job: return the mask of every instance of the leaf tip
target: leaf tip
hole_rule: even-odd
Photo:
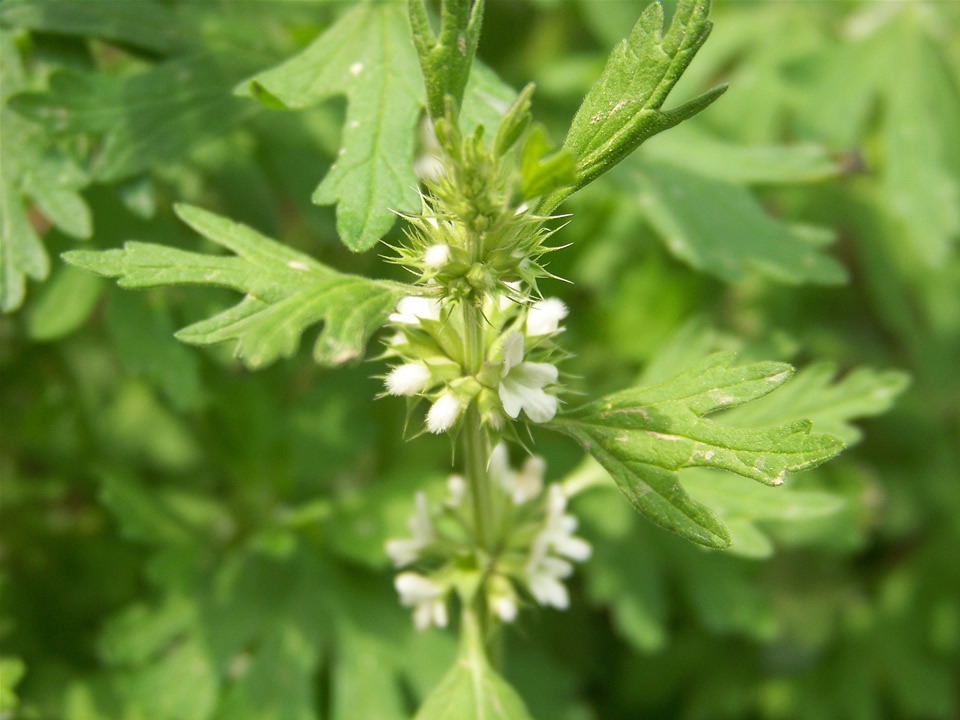
[[[252,80],[243,88],[247,92],[235,93],[238,94],[248,95],[257,101],[266,108],[280,110],[288,110],[292,108],[268,90],[258,80]]]

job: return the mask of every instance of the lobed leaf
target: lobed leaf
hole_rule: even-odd
[[[206,255],[148,243],[128,242],[121,250],[68,252],[64,256],[65,261],[107,277],[116,277],[121,288],[144,288],[168,285],[208,285],[226,287],[246,294],[235,307],[181,330],[175,335],[186,343],[202,345],[228,341],[236,342],[236,355],[251,369],[263,368],[281,357],[290,357],[296,350],[304,330],[322,321],[323,327],[312,352],[318,363],[334,365],[359,358],[370,336],[384,323],[399,298],[413,290],[405,285],[339,273],[309,257],[266,237],[248,227],[196,207],[180,205],[175,210],[186,223],[206,237],[236,254],[229,256]]]
[[[882,371],[867,367],[856,368],[835,382],[837,370],[833,363],[822,362],[803,368],[781,391],[723,415],[724,422],[737,426],[787,422],[802,417],[809,418],[817,429],[839,437],[850,446],[862,438],[862,431],[851,423],[852,419],[879,415],[887,411],[910,383],[910,377],[906,373],[894,370]]]
[[[23,201],[27,198],[52,224],[73,237],[84,239],[92,234],[92,221],[90,211],[79,192],[88,182],[87,174],[67,155],[58,149],[39,129],[9,109],[10,97],[26,86],[26,80],[22,64],[11,34],[3,31],[0,35],[0,158],[0,312],[10,312],[20,307],[26,292],[26,278],[45,280],[49,272],[49,259],[37,228],[29,216]]]
[[[739,184],[775,185],[821,181],[839,175],[842,171],[838,157],[824,146],[814,143],[783,145],[760,145],[736,143],[710,135],[684,124],[670,132],[659,135],[644,146],[643,155],[715,180]]]
[[[957,89],[956,74],[938,37],[906,6],[853,42],[823,50],[794,63],[789,70],[805,92],[797,105],[798,125],[809,128],[841,148],[859,144],[879,118],[878,149],[865,155],[881,178],[880,189],[885,212],[898,223],[897,241],[929,268],[939,268],[955,254],[960,232],[960,135],[955,131],[960,121],[960,93]]]
[[[647,160],[631,180],[639,192],[640,203],[650,224],[663,239],[670,252],[696,269],[712,274],[728,282],[739,281],[750,269],[785,284],[814,283],[833,285],[845,282],[848,274],[840,263],[823,252],[819,245],[832,240],[832,234],[816,228],[801,228],[789,226],[768,215],[758,201],[743,187],[686,170],[670,162]]]
[[[253,93],[290,108],[304,108],[336,95],[347,95],[347,113],[339,156],[315,192],[312,200],[320,205],[337,204],[337,230],[346,246],[356,252],[368,250],[391,228],[397,216],[391,211],[415,204],[417,181],[413,171],[414,129],[423,101],[423,89],[416,80],[420,74],[402,3],[364,2],[349,10],[300,54],[257,75],[239,91]]]
[[[789,364],[765,362],[732,368],[734,353],[716,353],[687,371],[663,383],[618,392],[573,411],[553,421],[552,427],[576,440],[611,474],[621,491],[636,508],[658,524],[703,545],[722,548],[731,544],[731,534],[717,515],[683,491],[677,472],[683,468],[706,467],[730,471],[769,485],[781,485],[786,472],[814,467],[841,452],[844,443],[833,436],[811,433],[812,423],[803,420],[763,429],[726,427],[703,416],[724,408],[732,408],[768,394],[794,374]]]
[[[51,76],[49,89],[43,92],[19,94],[9,102],[17,112],[39,123],[51,133],[91,133],[104,135],[102,146],[91,163],[94,178],[109,182],[129,177],[181,156],[202,141],[218,136],[262,109],[257,103],[231,95],[233,85],[253,70],[255,64],[235,52],[206,52],[165,61],[142,73],[128,76],[115,76],[69,70]]]
[[[665,33],[663,9],[659,2],[650,4],[639,19],[629,37],[614,48],[600,77],[585,97],[571,124],[563,148],[576,157],[577,183],[571,188],[557,191],[543,201],[540,211],[551,211],[567,196],[609,170],[650,137],[672,127],[704,109],[725,92],[726,86],[720,86],[672,110],[661,111],[663,103],[710,33],[713,25],[708,19],[710,0],[679,0],[670,28]]]
[[[756,522],[780,524],[798,522],[834,515],[848,506],[843,496],[816,490],[799,489],[789,486],[772,493],[757,485],[739,482],[735,477],[716,470],[697,468],[681,472],[681,482],[685,490],[695,498],[717,512],[729,529],[732,537],[731,553],[752,558],[766,558],[774,554],[774,544]]]
[[[115,2],[103,0],[5,0],[0,6],[0,24],[39,31],[69,35],[98,37],[156,52],[167,52],[183,48],[192,33],[177,22],[177,14],[166,4],[150,0],[138,0],[134,2]]]

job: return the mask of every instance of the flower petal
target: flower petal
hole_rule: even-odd
[[[554,382],[558,379],[558,371],[555,365],[545,363],[522,362],[511,369],[510,376],[525,385],[532,387],[539,388]]]
[[[528,336],[539,336],[553,333],[559,331],[559,321],[567,316],[568,310],[565,304],[557,298],[547,298],[533,304],[528,312],[526,327]]]
[[[526,388],[510,380],[510,378],[503,378],[499,387],[499,394],[503,407],[504,411],[510,418],[515,419],[519,416],[520,411],[523,406],[523,397],[521,394]]]
[[[556,397],[545,392],[544,390],[538,388],[536,389],[529,389],[523,404],[523,409],[530,420],[536,423],[544,423],[553,419],[557,412],[558,402]]]
[[[569,608],[569,596],[566,587],[552,576],[536,573],[529,576],[529,589],[541,606],[552,606],[562,610]]]
[[[503,366],[501,372],[501,376],[505,377],[513,368],[521,363],[523,359],[523,336],[518,332],[512,332],[504,339],[502,351],[503,359]]]

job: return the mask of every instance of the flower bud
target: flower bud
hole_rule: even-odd
[[[439,434],[448,430],[456,423],[463,409],[460,399],[455,393],[447,391],[435,401],[428,412],[426,420],[428,430],[432,433]]]
[[[420,393],[429,386],[432,375],[430,369],[422,363],[407,363],[393,368],[386,378],[385,383],[388,393],[397,396],[412,396]]]
[[[556,298],[547,298],[533,304],[528,313],[525,333],[529,336],[539,336],[553,333],[558,331],[560,321],[568,315],[568,309],[562,301]]]
[[[440,268],[447,264],[451,256],[450,248],[447,244],[441,243],[428,246],[424,252],[423,259],[424,263],[427,267],[435,269]]]

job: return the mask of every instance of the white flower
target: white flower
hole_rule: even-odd
[[[463,500],[467,490],[466,482],[463,476],[458,474],[448,476],[447,485],[449,495],[448,504],[454,506],[459,506]]]
[[[545,385],[555,382],[559,376],[556,366],[546,363],[523,362],[523,336],[517,332],[512,332],[505,340],[503,346],[503,362],[499,394],[505,413],[510,417],[516,420],[522,408],[526,413],[527,417],[534,422],[541,423],[551,420],[557,412],[557,398],[542,390]]]
[[[408,324],[419,324],[420,319],[440,320],[441,303],[438,299],[415,296],[405,296],[397,304],[395,313],[390,314],[389,318],[392,322]]]
[[[568,315],[568,309],[562,301],[556,298],[547,298],[533,304],[528,312],[526,326],[526,335],[531,336],[539,336],[554,333],[561,329],[558,323]]]
[[[391,559],[396,567],[401,567],[412,563],[416,561],[421,550],[434,541],[434,532],[426,496],[422,491],[415,494],[416,511],[408,519],[407,524],[412,536],[411,538],[391,539],[386,542],[385,549],[387,554]]]
[[[572,515],[565,513],[567,498],[560,484],[552,484],[549,489],[546,518],[543,530],[539,534],[538,539],[555,552],[575,561],[585,561],[591,556],[592,549],[589,543],[573,534],[577,527],[577,519]]]
[[[545,461],[537,456],[528,457],[519,471],[514,471],[509,465],[507,450],[505,444],[501,442],[492,451],[488,465],[488,472],[492,481],[499,484],[510,497],[517,506],[541,493],[543,485],[543,478],[546,467]]]
[[[531,593],[541,606],[552,606],[562,610],[569,608],[569,597],[567,589],[560,581],[572,574],[573,566],[568,562],[559,558],[552,557],[547,554],[547,545],[538,537],[532,548],[531,556],[526,568],[527,581]]]
[[[445,265],[450,260],[450,247],[446,244],[440,243],[429,246],[424,252],[423,259],[425,265],[431,268],[439,268]]]
[[[443,586],[424,576],[411,572],[405,572],[398,575],[395,579],[395,587],[400,596],[401,605],[414,608],[413,620],[417,630],[425,630],[432,624],[444,628],[448,622],[447,609],[445,599],[448,590]]]
[[[393,368],[386,378],[385,383],[388,393],[397,396],[413,396],[423,391],[430,384],[431,372],[427,366],[422,363],[407,363]]]
[[[428,430],[432,433],[437,434],[447,431],[455,424],[461,413],[463,408],[460,400],[455,393],[447,391],[438,398],[429,409],[426,420]]]
[[[509,580],[500,575],[494,575],[490,578],[488,599],[489,605],[502,621],[509,623],[514,621],[518,613],[515,593]]]
[[[532,594],[541,605],[565,609],[569,606],[569,594],[561,581],[573,572],[573,566],[569,560],[584,561],[591,555],[592,549],[587,541],[573,535],[577,525],[577,519],[565,512],[567,499],[561,486],[555,484],[550,486],[547,499],[546,515],[543,527],[532,543],[529,561],[526,567],[527,582]]]

